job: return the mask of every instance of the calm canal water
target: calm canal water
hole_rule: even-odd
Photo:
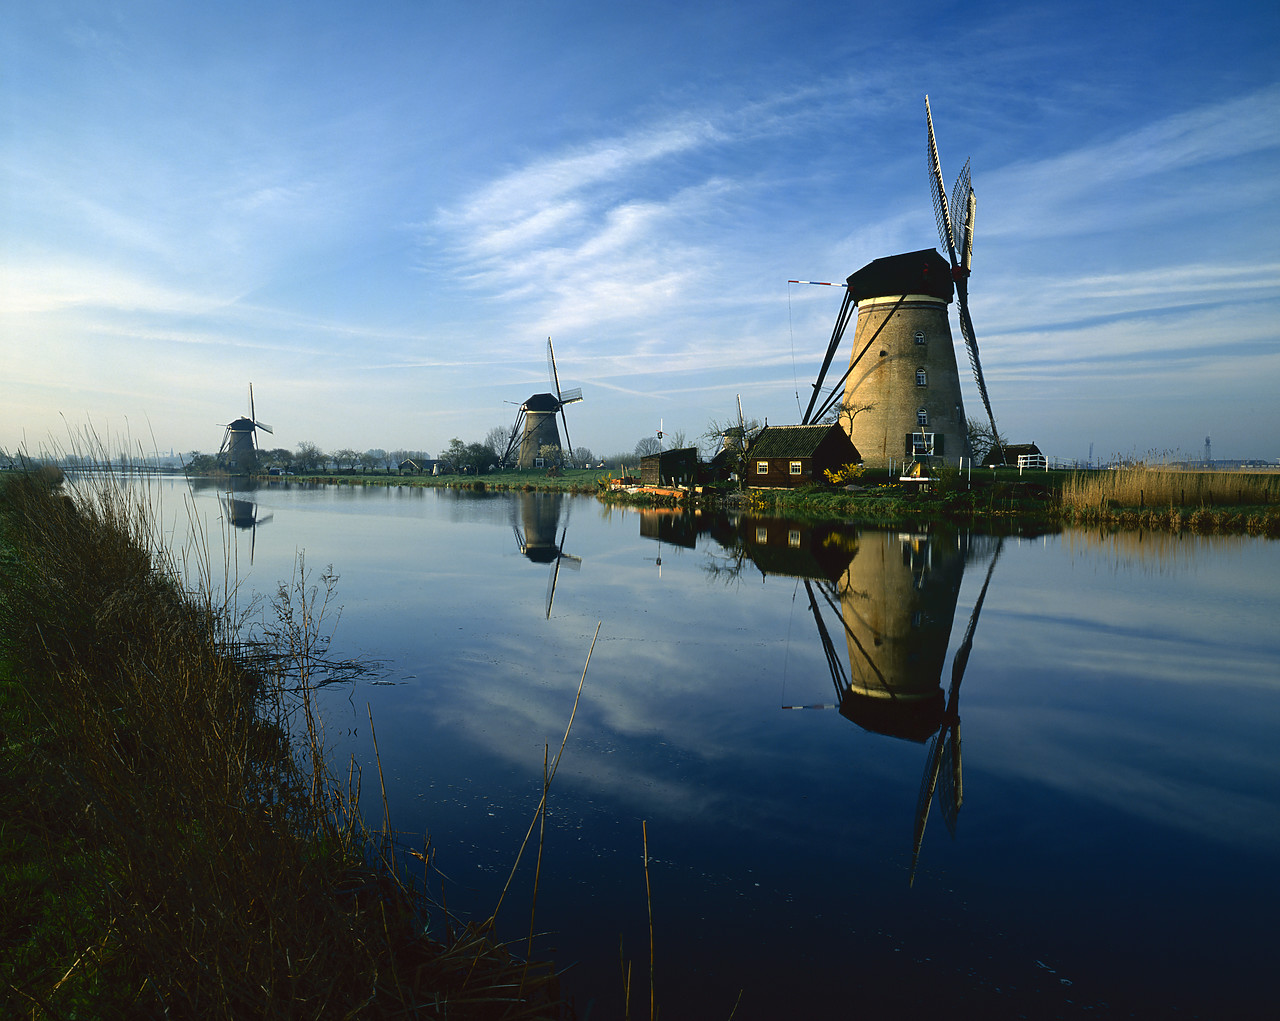
[[[487,914],[496,900],[540,796],[544,748],[558,749],[598,621],[600,633],[552,797],[536,917],[541,949],[563,965],[581,1017],[623,1016],[621,957],[633,962],[633,1012],[648,1011],[648,920],[641,823],[647,827],[658,1008],[667,1019],[795,1017],[1273,1017],[1276,919],[1280,909],[1280,542],[1129,534],[1105,539],[1083,532],[1005,539],[951,531],[887,531],[621,510],[584,497],[278,484],[231,494],[212,486],[192,491],[216,547],[224,530],[246,586],[268,594],[291,575],[297,550],[317,575],[329,563],[339,575],[334,655],[378,659],[379,671],[324,692],[327,735],[339,763],[354,755],[365,767],[366,810],[380,818],[367,712],[373,711],[394,826],[414,846],[429,832],[441,873],[433,892],[463,916]],[[531,869],[523,870],[501,916],[511,938],[527,932]],[[181,530],[185,484],[165,482],[164,511]]]

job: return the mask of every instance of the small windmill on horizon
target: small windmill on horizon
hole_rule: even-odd
[[[232,473],[248,473],[256,466],[257,447],[255,432],[261,430],[267,433],[273,433],[273,427],[256,420],[252,383],[248,386],[248,415],[236,419],[224,426],[224,436],[218,452],[218,460]]]
[[[561,459],[568,463],[573,463],[573,453],[564,412],[565,406],[583,401],[581,387],[562,391],[560,387],[551,338],[547,340],[548,373],[553,392],[534,394],[519,407],[507,447],[500,460],[504,464],[509,464],[514,450],[516,467],[523,469],[534,468],[541,457],[543,448],[562,449],[556,418],[558,413],[564,426],[565,439],[563,449],[568,453]]]

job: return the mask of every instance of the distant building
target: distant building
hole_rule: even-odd
[[[742,481],[751,488],[790,488],[828,480],[823,473],[827,470],[837,470],[845,465],[861,461],[858,451],[844,430],[836,425],[814,425],[766,426],[751,445],[747,455],[747,478]]]
[[[697,481],[698,465],[698,451],[696,447],[690,447],[663,451],[657,454],[646,456],[641,459],[641,484],[647,486],[691,485]]]
[[[1001,449],[994,445],[981,462],[983,466],[995,466],[1000,465],[1017,466],[1019,457],[1024,456],[1043,457],[1042,452],[1034,442],[1027,444],[1006,444],[1003,448],[1004,459],[1001,458]]]

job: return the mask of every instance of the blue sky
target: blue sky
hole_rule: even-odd
[[[971,304],[988,387],[1001,431],[1062,458],[1178,450],[1198,456],[1208,433],[1216,456],[1280,458],[1280,13],[1274,4],[780,3],[122,2],[0,2],[6,28],[0,43],[0,448],[39,447],[81,427],[164,450],[216,450],[224,423],[244,411],[247,382],[279,446],[442,448],[512,422],[516,403],[546,388],[545,338],[554,337],[562,386],[582,386],[586,400],[569,408],[571,440],[602,454],[631,448],[661,423],[692,438],[736,410],[777,423],[798,421],[840,303],[836,288],[788,286],[788,279],[839,280],[876,257],[937,245],[925,160],[924,94],[930,95],[947,183],[971,156],[978,206]],[[966,412],[981,415],[976,390],[966,378]]]

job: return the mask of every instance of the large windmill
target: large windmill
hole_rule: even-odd
[[[248,402],[249,412],[247,417],[242,416],[225,425],[225,432],[218,454],[220,460],[225,456],[224,463],[228,470],[234,473],[251,471],[255,465],[257,446],[255,439],[255,431],[259,429],[267,433],[273,433],[272,427],[256,420],[252,386],[250,382],[248,390]]]
[[[520,468],[533,468],[544,447],[562,448],[555,415],[560,414],[565,434],[564,448],[567,452],[566,462],[573,463],[573,453],[564,412],[565,405],[583,401],[581,387],[562,391],[559,384],[552,343],[549,337],[547,344],[548,372],[553,392],[534,394],[519,407],[507,447],[501,459],[503,464],[509,463],[515,450],[515,465]]]
[[[994,432],[994,420],[981,371],[968,303],[967,281],[972,251],[972,229],[976,204],[967,162],[948,202],[942,181],[928,100],[926,96],[930,180],[941,241],[949,257],[929,249],[877,259],[847,278],[842,305],[803,421],[805,425],[835,414],[868,464],[882,464],[904,458],[971,454],[947,306],[956,299],[961,328],[980,393]],[[857,319],[849,368],[823,399],[823,382],[856,307]],[[951,207],[961,210],[959,220],[953,220]]]

